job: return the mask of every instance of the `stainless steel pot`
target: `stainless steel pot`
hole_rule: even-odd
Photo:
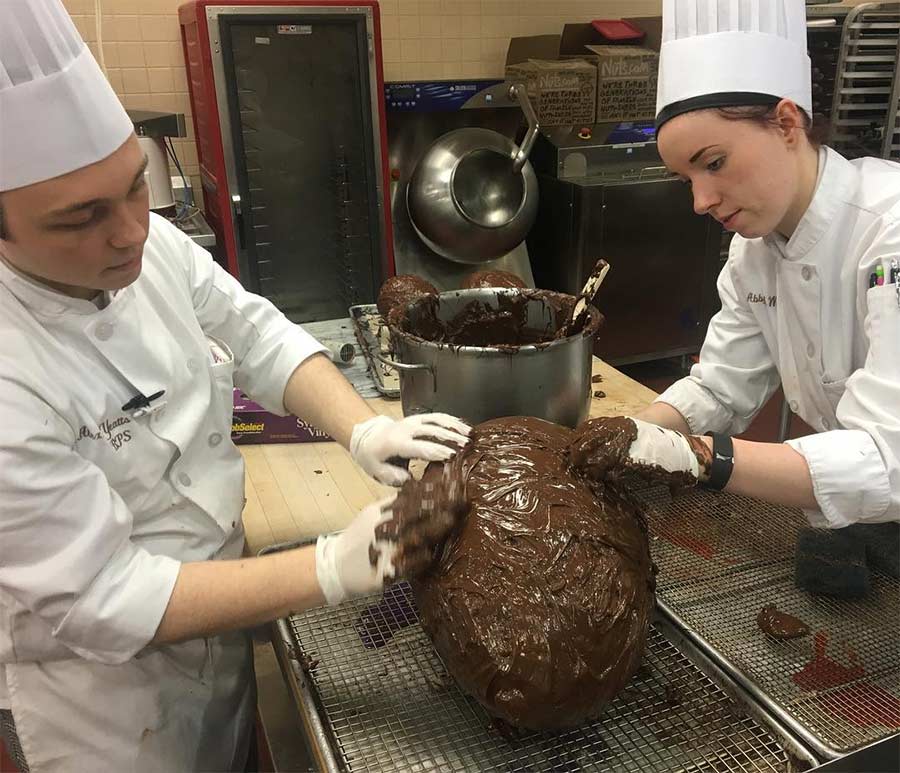
[[[510,99],[518,99],[528,119],[529,129],[520,148],[511,139],[489,129],[470,127],[452,131],[438,138],[426,151],[417,164],[407,187],[407,209],[415,230],[429,248],[446,258],[457,262],[475,264],[502,257],[523,241],[534,221],[537,210],[538,190],[536,177],[527,157],[538,133],[539,126],[523,84],[510,86]]]
[[[602,317],[594,307],[589,307],[590,320],[582,333],[539,346],[526,345],[513,352],[490,347],[454,346],[425,341],[392,326],[391,335],[395,360],[383,359],[399,370],[402,407],[405,415],[434,411],[446,412],[476,423],[501,416],[518,415],[536,416],[572,428],[587,418],[591,396],[591,362],[594,338]],[[498,296],[520,294],[517,289],[475,289],[440,293],[437,316],[440,321],[452,320],[471,301],[477,300],[493,308],[499,307]],[[527,300],[527,326],[536,329],[554,328],[554,313],[549,304],[539,298]],[[429,299],[422,299],[409,306],[406,313],[413,326],[425,314]]]

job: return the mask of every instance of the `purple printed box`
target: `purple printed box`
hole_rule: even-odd
[[[244,395],[240,390],[235,388],[233,394],[232,440],[237,444],[287,443],[331,441],[330,436],[295,416],[278,416],[267,411]]]

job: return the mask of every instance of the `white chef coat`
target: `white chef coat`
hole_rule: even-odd
[[[830,148],[819,151],[819,179],[812,202],[789,241],[777,234],[751,240],[735,235],[727,262],[717,280],[722,309],[711,321],[698,363],[689,376],[675,383],[657,399],[678,409],[693,433],[716,431],[737,434],[745,430],[781,381],[790,408],[819,433],[787,442],[807,460],[819,509],[806,511],[811,523],[836,529],[853,523],[900,520],[900,306],[895,285],[888,284],[891,259],[900,259],[900,164],[873,158],[848,161]],[[869,288],[869,278],[879,264],[885,268],[886,285]]]
[[[283,394],[290,375],[303,360],[326,349],[266,301],[247,292],[202,249],[164,219],[152,214],[141,275],[132,285],[114,294],[104,308],[59,294],[16,273],[0,261],[0,699],[0,708],[11,708],[31,771],[230,769],[244,764],[255,701],[249,638],[242,633],[148,649],[168,602],[182,562],[239,557],[243,550],[244,461],[230,439],[233,384],[271,411],[284,415]],[[122,407],[138,393],[148,396],[163,389],[163,408],[137,417]]]

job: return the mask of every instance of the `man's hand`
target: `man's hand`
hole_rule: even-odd
[[[395,495],[369,505],[359,512],[347,528],[340,532],[319,537],[316,546],[316,576],[328,604],[338,604],[348,598],[376,592],[383,588],[386,577],[391,578],[394,574],[393,559],[395,543],[376,537],[376,527],[392,518],[391,508]]]
[[[645,477],[653,477],[664,471],[678,479],[669,482],[684,486],[707,480],[712,458],[711,448],[699,437],[689,436],[636,419],[625,417],[604,417],[587,421],[579,427],[569,449],[570,463],[590,478],[597,480],[608,478],[621,471],[632,470]]]
[[[427,470],[424,481],[408,480],[397,494],[364,508],[343,532],[320,537],[316,549],[316,576],[328,604],[338,604],[347,598],[377,592],[386,585],[402,577],[409,578],[422,574],[431,566],[437,546],[442,544],[467,512],[464,485],[456,466]]]
[[[386,416],[376,416],[354,426],[350,443],[350,454],[363,470],[382,484],[399,486],[411,477],[407,470],[388,461],[416,459],[428,461],[446,461],[467,442],[470,427],[458,419],[443,413],[426,413],[407,417],[398,421]]]

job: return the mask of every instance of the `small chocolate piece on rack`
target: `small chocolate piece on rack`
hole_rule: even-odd
[[[771,638],[779,640],[789,640],[806,636],[810,630],[808,626],[797,617],[781,611],[773,604],[767,604],[759,612],[756,619],[760,630]]]

